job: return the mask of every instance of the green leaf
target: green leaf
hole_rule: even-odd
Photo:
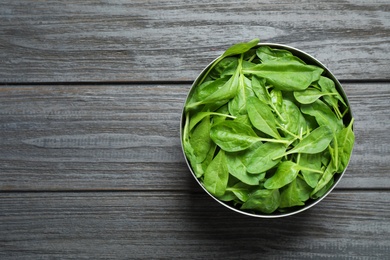
[[[227,162],[227,165],[229,173],[244,183],[250,185],[258,185],[260,180],[265,176],[260,176],[260,174],[255,175],[253,174],[249,174],[241,156],[239,154],[235,153],[225,153]]]
[[[281,157],[280,155],[285,154],[286,147],[284,144],[267,142],[260,146],[252,153],[247,166],[247,171],[251,173],[261,173],[266,171],[272,168],[277,165],[280,161],[280,159],[272,159],[276,157]]]
[[[280,194],[278,189],[274,190],[259,189],[252,193],[247,200],[242,206],[241,209],[248,209],[258,211],[269,214],[272,213],[279,207],[280,203]]]
[[[302,113],[314,116],[319,126],[327,126],[331,128],[334,134],[335,133],[339,131],[344,127],[343,124],[342,120],[338,118],[337,117],[333,112],[325,103],[320,100],[317,100],[311,104],[306,105],[302,105],[301,108]]]
[[[213,195],[217,197],[222,196],[225,192],[227,186],[228,180],[229,175],[227,165],[225,154],[223,150],[220,150],[216,156],[211,162],[207,168],[204,174],[203,184],[208,191]]]
[[[249,126],[244,124],[240,124],[234,121],[229,120],[218,124],[211,127],[210,135],[212,140],[222,149],[229,152],[234,152],[244,150],[251,146],[253,144],[260,141],[259,137],[256,134],[253,129]]]
[[[339,101],[346,107],[348,106],[340,94],[336,89],[334,81],[326,77],[321,76],[318,82],[318,84],[323,92],[334,93],[334,95],[324,96],[324,101],[331,107],[332,107],[338,117],[341,118],[342,116],[341,112],[340,112],[338,103]]]
[[[306,171],[301,169],[301,173],[305,181],[310,187],[315,188],[318,182],[322,175],[322,173],[317,172],[321,171],[322,163],[321,164],[322,153],[319,153],[315,154],[300,154],[299,166],[305,167]],[[307,169],[313,169],[317,171],[308,170]]]
[[[305,153],[312,154],[319,153],[325,150],[333,139],[333,135],[332,131],[329,127],[325,126],[320,126],[314,130],[308,135],[301,140],[295,147],[291,149],[281,156],[280,157],[290,154],[297,153]]]
[[[310,87],[305,90],[301,91],[294,91],[293,94],[295,98],[299,103],[304,104],[310,104],[314,102],[318,99],[323,96],[327,96],[336,95],[336,93],[331,93],[323,92],[315,88],[310,88]]]
[[[245,53],[246,52],[257,45],[259,41],[259,39],[253,39],[252,41],[246,42],[236,44],[228,48],[218,59],[213,62],[199,82],[199,84],[203,83],[205,79],[209,76],[209,74],[219,62],[229,56],[232,56]]]
[[[352,119],[349,125],[345,128],[340,131],[336,136],[337,140],[338,158],[337,172],[341,172],[344,171],[348,164],[351,156],[354,144],[355,138],[354,131],[353,133],[352,127],[354,119]]]
[[[214,143],[213,142],[208,152],[207,153],[206,158],[200,163],[194,163],[196,164],[191,163],[191,165],[194,171],[197,178],[199,178],[203,176],[208,166],[211,162],[213,160],[215,153],[217,145]]]
[[[310,197],[311,191],[312,193],[313,188],[311,187],[298,175],[299,176],[295,179],[296,183],[296,186],[298,191],[299,197],[302,202],[306,202]]]
[[[297,186],[296,180],[295,178],[292,182],[287,185],[286,189],[283,190],[280,197],[280,208],[285,208],[304,205],[304,201],[303,203],[300,196],[300,192]]]
[[[227,49],[222,55],[224,57],[231,56],[244,53],[248,51],[259,43],[259,39],[255,38],[248,42],[244,42],[235,44]]]
[[[269,104],[271,101],[271,99],[265,85],[265,79],[261,78],[261,79],[255,76],[253,76],[252,79],[252,89],[259,100],[266,104]]]
[[[251,85],[251,81],[243,75],[241,73],[239,83],[239,89],[237,93],[232,100],[230,100],[228,104],[229,108],[229,111],[231,115],[236,116],[247,113],[247,102],[248,98],[253,96],[255,95],[252,89]]]
[[[272,48],[268,46],[260,46],[256,51],[257,56],[261,59],[262,62],[280,60],[281,58],[290,57],[288,58],[293,57],[293,55],[290,51],[282,49],[278,49]]]
[[[258,76],[266,79],[268,83],[272,85],[277,89],[287,91],[297,91],[306,89],[313,82],[318,80],[320,76],[323,72],[322,68],[316,66],[310,65],[299,64],[295,62],[269,62],[267,63],[259,64],[251,69],[244,69],[243,72],[245,74],[250,74]]]
[[[301,132],[301,131],[305,131],[307,127],[306,121],[300,110],[292,101],[285,99],[283,103],[282,107],[280,111],[281,116],[277,120],[279,124],[279,128],[284,132],[289,135],[295,136],[299,136]]]
[[[228,114],[224,114],[216,112],[198,112],[191,117],[189,126],[189,130],[192,130],[195,126],[196,125],[206,117],[209,116],[218,116],[226,118],[230,118],[234,119],[237,118]]]
[[[264,103],[255,97],[249,97],[247,103],[248,115],[254,127],[260,131],[273,137],[277,139],[281,139],[280,135],[277,130],[275,121],[275,117],[272,112],[268,105]]]
[[[336,169],[333,162],[330,162],[327,167],[324,173],[318,183],[314,189],[311,194],[312,196],[322,189],[323,188],[332,180],[333,176],[336,172]]]
[[[226,57],[219,61],[210,72],[209,75],[212,79],[218,79],[223,77],[223,73],[229,68],[233,68],[233,72],[231,75],[233,74],[236,69],[238,62],[238,61],[237,57]]]
[[[284,161],[279,164],[279,165],[274,175],[267,179],[265,183],[264,182],[264,187],[268,189],[278,189],[290,183],[297,177],[299,170],[299,169],[295,163],[291,161]]]
[[[194,93],[194,97],[196,101],[202,101],[220,89],[222,89],[227,82],[232,78],[230,77],[223,77],[225,78],[220,78],[213,81],[209,81],[205,82],[196,88],[195,92]]]
[[[241,202],[243,202],[247,201],[250,195],[250,191],[254,188],[253,187],[241,182],[239,182],[234,185],[235,186],[229,187],[226,190],[233,193]]]
[[[202,120],[200,124],[195,127],[190,137],[190,143],[193,149],[193,153],[195,156],[195,162],[198,163],[202,162],[206,157],[209,150],[210,150],[212,143],[212,141],[210,137],[210,131],[211,125],[209,115]]]

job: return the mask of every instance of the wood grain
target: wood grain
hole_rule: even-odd
[[[0,255],[2,259],[44,259],[53,258],[80,259],[84,258],[103,259],[208,259],[212,258],[225,259],[257,259],[261,258],[274,259],[328,259],[336,257],[340,259],[386,259],[390,253],[390,207],[386,202],[390,200],[390,192],[340,192],[336,191],[316,206],[298,215],[279,219],[260,219],[248,217],[228,210],[204,194],[193,194],[185,192],[105,192],[69,193],[0,193]]]
[[[245,3],[218,0],[211,3],[205,0],[193,2],[173,0],[153,2],[147,1],[53,1],[4,0],[0,5],[0,83],[61,82],[159,81],[192,81],[203,68],[232,44],[258,37],[264,42],[273,42],[287,44],[301,49],[315,56],[331,69],[338,78],[360,80],[389,79],[390,37],[390,4],[388,0],[365,1],[330,1],[326,0],[286,1],[275,4],[268,1],[245,1]]]
[[[43,85],[0,86],[0,190],[8,190],[179,190],[194,189],[196,185],[186,166],[181,149],[179,133],[181,112],[190,84],[126,84],[104,85]],[[389,109],[390,88],[388,83],[369,84],[347,83],[343,85],[349,98],[355,119],[356,143],[352,159],[347,171],[338,188],[349,189],[389,189],[390,179],[389,171],[390,151],[388,147],[390,126]]]

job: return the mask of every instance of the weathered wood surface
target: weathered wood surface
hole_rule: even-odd
[[[122,1],[49,1],[5,0],[0,3],[0,259],[216,259],[390,259],[390,113],[390,2],[386,0],[362,1],[291,0],[282,2],[266,1]],[[288,44],[312,54],[329,67],[342,82],[350,101],[355,119],[356,144],[350,164],[342,180],[334,191],[317,206],[296,216],[269,220],[250,218],[229,211],[207,196],[194,180],[186,166],[180,145],[179,133],[181,110],[192,81],[205,66],[231,44],[259,37],[262,41]]]
[[[318,205],[298,215],[286,218],[267,220],[248,217],[229,211],[203,193],[199,194],[184,192],[135,192],[45,193],[0,193],[0,258],[5,259],[95,259],[233,259],[387,259],[390,254],[390,208],[388,202],[390,198],[390,192],[334,192]]]
[[[190,86],[186,84],[125,84],[121,85],[66,85],[4,86],[0,87],[0,163],[1,167],[0,190],[94,190],[98,189],[139,190],[185,190],[192,181],[182,154],[179,134],[181,110]],[[390,188],[389,162],[390,158],[389,141],[390,123],[388,111],[390,111],[390,87],[389,83],[373,84],[346,83],[344,86],[350,101],[355,118],[356,143],[351,163],[339,187],[344,188]]]
[[[275,3],[267,0],[242,2],[219,0],[211,2],[207,0],[193,1],[170,0],[166,1],[55,1],[3,0],[0,5],[0,82],[44,82],[141,81],[147,80],[160,81],[192,81],[201,70],[227,47],[234,43],[258,37],[264,42],[273,42],[287,44],[301,49],[315,56],[331,69],[341,79],[385,79],[389,80],[390,38],[390,2],[386,0],[364,1],[294,0]]]

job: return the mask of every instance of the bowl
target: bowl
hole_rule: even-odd
[[[305,211],[322,201],[336,186],[343,176],[351,158],[354,142],[353,124],[354,120],[348,99],[340,83],[331,71],[317,59],[303,51],[287,45],[272,43],[261,43],[254,40],[247,43],[242,43],[232,47],[205,67],[192,84],[182,111],[180,126],[180,134],[182,150],[189,169],[195,180],[209,196],[225,207],[238,213],[253,217],[268,218],[286,217]],[[240,89],[248,88],[246,98],[239,98],[220,91],[221,88],[233,87],[237,84],[242,87],[230,92],[240,93]],[[298,112],[288,106],[294,107],[294,103],[305,120],[299,131],[292,132],[288,129],[300,129],[290,126],[301,120]],[[309,87],[296,84],[294,77],[298,71],[307,82],[311,81]],[[306,79],[305,69],[316,71],[315,79]],[[269,110],[275,118],[275,124],[266,122]],[[337,119],[320,119],[328,114],[330,108]],[[239,143],[243,132],[251,141]],[[277,132],[268,129],[270,125],[276,125]],[[243,104],[244,99],[245,109],[240,111],[238,103]],[[243,54],[237,52],[240,47],[246,49]],[[328,89],[332,84],[336,91]],[[284,152],[276,152],[283,146]],[[239,136],[233,138],[233,132]],[[315,100],[316,92],[319,97]]]

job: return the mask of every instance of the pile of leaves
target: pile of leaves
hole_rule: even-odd
[[[306,63],[287,49],[258,45],[258,38],[249,42],[233,45],[209,66],[193,87],[186,101],[183,117],[182,144],[187,159],[194,173],[207,191],[218,199],[245,211],[270,214],[276,211],[284,212],[293,210],[325,195],[333,186],[336,174],[342,173],[348,165],[354,144],[353,121],[348,104],[337,89],[335,83],[320,66]]]

